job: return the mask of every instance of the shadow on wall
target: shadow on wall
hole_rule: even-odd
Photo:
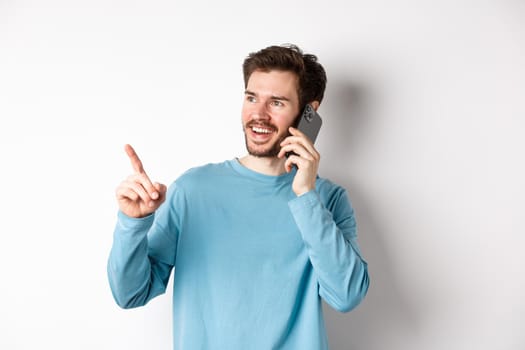
[[[372,91],[367,86],[346,82],[331,82],[332,95],[330,105],[325,107],[325,113],[330,117],[330,127],[324,130],[325,134],[324,138],[331,141],[323,149],[323,176],[330,178],[347,189],[356,214],[358,226],[358,239],[364,258],[369,263],[370,286],[367,297],[358,307],[349,313],[341,314],[324,304],[324,311],[331,350],[344,350],[351,349],[370,350],[383,348],[388,339],[401,339],[414,336],[417,332],[418,316],[414,306],[410,304],[411,295],[404,294],[397,281],[395,267],[389,254],[389,250],[385,243],[385,238],[389,233],[389,228],[382,224],[375,214],[371,196],[367,196],[366,189],[358,183],[352,170],[357,159],[361,159],[373,132],[371,125],[377,122],[380,115],[374,112],[375,105]]]

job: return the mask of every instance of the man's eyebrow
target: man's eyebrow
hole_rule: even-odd
[[[272,94],[271,99],[275,100],[290,101],[290,99],[288,97],[282,96],[273,95]],[[245,95],[256,96],[258,95],[254,92],[247,90],[245,90]]]
[[[290,101],[290,99],[284,96],[271,96],[272,99],[275,100]]]

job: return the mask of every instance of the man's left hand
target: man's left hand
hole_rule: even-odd
[[[320,155],[317,151],[312,143],[307,137],[307,136],[296,128],[290,127],[289,131],[291,135],[281,142],[281,149],[278,155],[279,158],[285,157],[286,153],[293,152],[287,159],[285,163],[285,171],[290,172],[294,164],[298,168],[292,186],[294,193],[299,196],[311,190],[315,189],[315,185],[320,159]]]

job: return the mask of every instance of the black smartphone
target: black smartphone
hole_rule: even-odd
[[[313,142],[314,144],[320,130],[322,124],[322,120],[320,116],[314,109],[311,105],[307,104],[298,118],[294,126],[295,127],[302,132]],[[289,151],[286,155],[287,157],[294,153]]]
[[[322,120],[320,116],[314,109],[311,105],[307,104],[304,109],[296,124],[296,128],[302,132],[303,132],[314,144],[320,130],[322,124]]]

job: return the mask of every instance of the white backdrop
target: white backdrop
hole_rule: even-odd
[[[0,0],[0,92],[1,274],[0,349],[171,349],[171,292],[156,299],[143,309],[120,310],[112,300],[106,276],[106,263],[117,211],[113,189],[131,170],[122,148],[125,143],[134,144],[152,178],[168,184],[189,167],[244,155],[240,116],[243,87],[240,64],[247,54],[268,45],[292,42],[318,55],[327,70],[329,81],[325,100],[320,109],[325,122],[317,143],[322,156],[320,173],[347,187],[357,214],[361,247],[370,267],[371,287],[367,299],[352,313],[340,314],[325,308],[332,349],[390,350],[479,349],[520,350],[525,348],[524,198],[525,64],[525,5],[521,0],[466,1],[349,1],[269,0],[265,2],[136,0]]]

